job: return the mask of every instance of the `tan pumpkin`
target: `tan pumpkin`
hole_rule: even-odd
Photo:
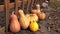
[[[35,14],[30,14],[30,21],[38,21],[38,16]]]

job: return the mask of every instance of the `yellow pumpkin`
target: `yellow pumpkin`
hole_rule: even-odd
[[[39,27],[37,23],[38,22],[31,22],[30,27],[29,25],[30,30],[34,32],[37,31],[38,31]]]

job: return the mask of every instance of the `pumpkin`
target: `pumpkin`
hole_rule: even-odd
[[[38,21],[38,16],[35,14],[30,14],[30,21]]]
[[[42,12],[38,14],[39,19],[44,20],[46,18],[46,14]]]
[[[33,21],[35,22],[31,22],[29,27],[31,31],[35,32],[38,31],[39,27],[37,23],[38,22]]]

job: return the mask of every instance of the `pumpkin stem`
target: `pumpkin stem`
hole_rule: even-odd
[[[12,15],[14,15],[14,11],[13,10]]]

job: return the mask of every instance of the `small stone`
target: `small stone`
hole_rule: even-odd
[[[51,30],[51,28],[49,26],[48,29],[49,33]]]
[[[50,16],[49,19],[52,19]]]

